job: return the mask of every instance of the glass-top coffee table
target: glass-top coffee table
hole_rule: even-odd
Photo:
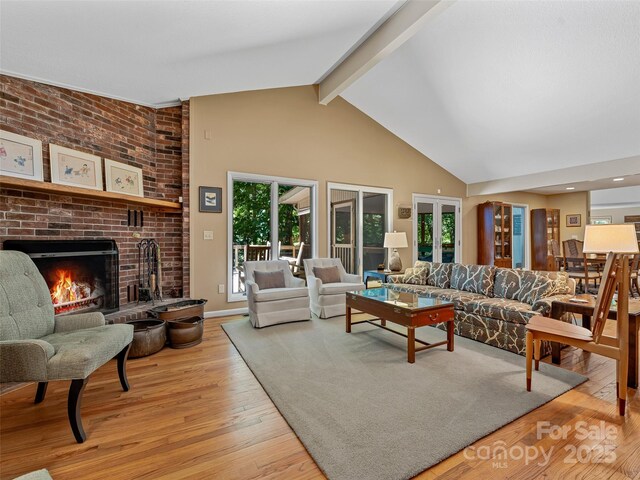
[[[415,352],[446,344],[448,351],[454,351],[454,310],[453,303],[441,300],[437,298],[395,291],[384,287],[354,292],[347,292],[346,297],[346,332],[351,334],[351,326],[363,323],[367,323],[384,329],[407,338],[408,362],[415,363]],[[447,340],[431,344],[415,338],[415,328],[447,322]],[[377,318],[352,322],[352,309],[372,315]],[[407,334],[401,333],[386,326],[387,321],[403,326],[407,328]],[[416,348],[416,343],[422,344],[421,348]]]

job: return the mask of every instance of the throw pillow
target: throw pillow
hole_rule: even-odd
[[[447,263],[432,263],[427,278],[427,284],[429,285],[447,289],[450,288],[450,277],[452,269],[453,264]]]
[[[568,276],[567,272],[557,272],[557,275],[552,280],[552,284],[547,291],[544,292],[542,296],[537,298],[551,297],[549,296],[568,294],[573,294],[572,290],[568,282]]]
[[[285,288],[285,284],[284,271],[280,270],[267,272],[263,271],[259,271],[255,270],[254,273],[254,278],[255,282],[261,290],[265,289],[280,288]]]
[[[511,269],[501,268],[497,268],[494,281],[493,296],[497,298],[502,298],[516,300],[519,298],[517,296],[520,291],[521,283],[521,275],[522,271],[518,271]]]
[[[454,264],[451,273],[451,288],[485,295],[486,296],[491,296],[493,292],[493,286],[495,267],[482,265],[470,265]]]
[[[428,268],[424,267],[417,266],[412,268],[407,268],[404,275],[402,283],[408,284],[419,285],[425,285],[426,283]]]
[[[518,293],[518,298],[521,302],[533,305],[538,299],[543,297],[545,293],[552,285],[553,281],[547,277],[530,272],[522,272],[523,274],[521,282],[521,287]]]
[[[313,267],[313,272],[314,276],[320,279],[323,284],[334,283],[341,283],[340,272],[337,266],[332,266],[330,267]]]

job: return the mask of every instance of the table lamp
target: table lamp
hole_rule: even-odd
[[[630,277],[628,255],[638,254],[639,250],[634,224],[621,224],[619,225],[586,225],[583,249],[583,253],[587,254],[594,253],[607,253],[607,259],[603,273],[602,281],[599,289],[597,303],[594,312],[598,310],[598,302],[603,301],[610,302],[617,287],[618,293],[618,303],[617,307],[618,319],[622,316],[626,317],[628,310],[629,285]],[[595,319],[593,335],[597,342],[604,327],[604,319],[600,323]],[[619,320],[618,325],[619,330],[623,322]],[[608,304],[606,309],[608,313]]]
[[[404,248],[408,247],[406,232],[393,232],[393,233],[389,232],[385,233],[384,242],[384,248],[393,249],[389,256],[388,263],[388,269],[394,272],[398,272],[402,270],[402,263],[397,248]]]

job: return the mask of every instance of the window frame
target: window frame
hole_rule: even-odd
[[[233,189],[235,181],[240,181],[270,184],[271,188],[271,217],[271,232],[272,258],[276,258],[278,245],[278,217],[279,213],[278,204],[278,185],[307,187],[311,189],[310,200],[311,230],[312,245],[311,256],[315,258],[318,253],[318,181],[249,173],[228,171],[227,176],[227,262],[226,266],[227,272],[227,303],[247,301],[245,293],[233,293],[233,211],[234,207],[233,200]]]

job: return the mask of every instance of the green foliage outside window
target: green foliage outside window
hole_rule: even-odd
[[[386,230],[385,225],[385,219],[383,214],[373,213],[363,213],[363,247],[382,247],[384,243],[384,234]]]
[[[233,192],[233,243],[237,245],[264,245],[271,240],[270,208],[271,204],[271,184],[234,181]],[[279,239],[283,245],[289,245],[299,241],[300,230],[298,220],[298,212],[294,205],[282,204],[278,206]],[[279,186],[279,195],[283,194],[294,187],[286,186]]]
[[[433,213],[420,213],[418,216],[418,236],[419,246],[431,246],[433,242],[432,234],[433,230]],[[442,242],[444,245],[453,244],[455,241],[455,213],[442,213]]]

